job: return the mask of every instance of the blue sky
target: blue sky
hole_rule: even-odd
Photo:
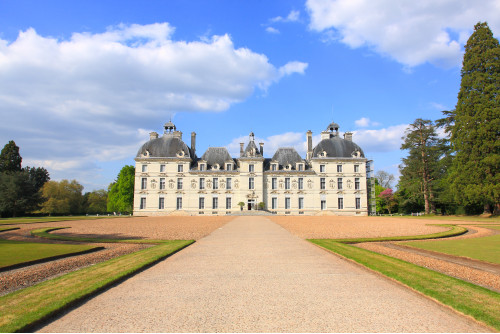
[[[246,141],[251,130],[264,145],[265,155],[271,157],[278,147],[293,146],[304,156],[306,130],[313,130],[314,141],[332,120],[338,123],[341,131],[354,131],[353,139],[375,163],[375,168],[397,174],[397,166],[404,155],[399,149],[406,126],[417,118],[436,119],[441,117],[440,111],[454,108],[459,88],[463,46],[478,21],[487,21],[495,36],[500,33],[500,2],[496,0],[373,1],[367,0],[205,1],[46,1],[0,0],[0,147],[13,139],[21,149],[23,165],[45,166],[54,180],[75,179],[84,185],[86,191],[108,187],[124,164],[131,164],[140,145],[148,140],[150,131],[162,132],[162,125],[171,118],[189,145],[191,131],[197,132],[197,152],[200,156],[210,146],[226,146],[235,157],[241,141]]]

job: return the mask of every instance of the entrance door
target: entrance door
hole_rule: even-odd
[[[254,209],[255,200],[248,200],[248,209],[249,211]]]

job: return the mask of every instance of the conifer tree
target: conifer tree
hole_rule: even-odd
[[[450,140],[452,149],[455,153],[449,175],[450,189],[457,201],[462,205],[481,204],[485,206],[485,212],[490,211],[493,204],[497,209],[500,202],[500,179],[498,173],[500,162],[500,50],[499,41],[496,39],[486,23],[477,23],[465,47],[465,51],[461,73],[461,85],[455,110],[446,113],[448,121],[447,127],[451,135]]]
[[[0,154],[0,172],[21,172],[21,167],[22,159],[19,153],[19,148],[12,139],[5,145]]]

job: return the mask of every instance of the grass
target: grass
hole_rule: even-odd
[[[76,220],[91,220],[107,218],[127,218],[130,216],[117,216],[111,215],[113,216],[68,216],[32,217],[7,218],[0,219],[0,225],[26,224],[42,223],[47,222],[73,221]]]
[[[98,247],[83,245],[55,244],[34,243],[8,240],[0,240],[0,269],[4,270],[11,267],[41,262],[41,260],[48,260],[61,257],[67,255],[77,254],[99,248]]]
[[[497,264],[500,264],[500,234],[478,238],[447,240],[437,240],[422,242],[403,242],[404,245],[426,250],[434,251],[451,255],[465,257]]]
[[[0,332],[26,331],[39,322],[89,296],[93,295],[111,285],[187,246],[195,241],[174,240],[176,241],[163,241],[157,246],[119,257],[88,267],[79,270],[0,297]]]
[[[323,239],[314,239],[309,241],[356,262],[375,271],[379,272],[439,301],[500,331],[500,294],[492,291],[446,275],[397,259],[333,240]]]
[[[448,221],[453,221],[476,222],[485,222],[496,223],[500,222],[500,217],[498,216],[487,217],[473,216],[448,216],[434,215],[412,216],[404,216],[395,215],[391,216],[383,216],[386,217],[400,218],[421,219],[441,220]]]
[[[0,232],[4,232],[14,230],[21,229],[18,227],[10,227],[8,228],[0,228]]]

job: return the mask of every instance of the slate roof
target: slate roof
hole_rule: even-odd
[[[273,156],[272,161],[276,161],[279,163],[280,167],[284,167],[288,165],[289,164],[291,164],[293,169],[297,168],[296,167],[296,163],[304,161],[294,148],[290,147],[285,147],[283,148],[279,148]]]
[[[184,151],[184,157],[192,158],[190,155],[190,151],[188,147],[180,138],[172,136],[166,135],[159,138],[150,140],[144,144],[142,146],[139,150],[136,157],[138,158],[149,157],[159,157],[176,158],[179,151]],[[146,151],[150,154],[148,156]]]
[[[227,148],[223,147],[209,147],[202,156],[201,159],[207,162],[208,167],[212,166],[216,164],[219,164],[220,168],[225,168],[225,162],[229,161],[233,161],[233,160],[228,151]]]
[[[258,148],[253,140],[251,140],[248,144],[244,152],[244,157],[250,156],[247,154],[252,150],[250,149],[255,149],[255,156],[262,156],[260,152],[260,149]],[[252,132],[251,136],[253,134]]]
[[[317,158],[320,153],[324,151],[327,153],[327,157],[338,157],[351,158],[355,151],[360,151],[360,157],[363,158],[365,157],[364,153],[360,147],[356,144],[354,142],[337,137],[333,137],[331,138],[322,140],[314,147],[313,152],[313,158]]]

